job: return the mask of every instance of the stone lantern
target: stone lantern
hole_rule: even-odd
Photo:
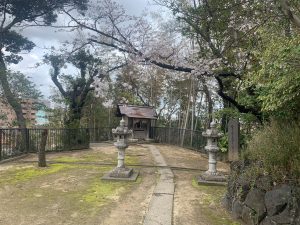
[[[217,127],[216,129],[216,124],[213,120],[210,125],[210,129],[207,129],[204,133],[203,131],[202,135],[207,138],[207,144],[204,149],[208,152],[209,159],[208,160],[208,170],[201,175],[198,180],[198,183],[205,184],[214,184],[216,185],[221,184],[221,185],[225,184],[226,179],[225,178],[225,177],[217,172],[217,159],[216,161],[217,154],[218,150],[219,152],[218,142],[219,138],[223,136],[223,134],[218,132]]]
[[[116,129],[112,129],[112,134],[116,137],[116,141],[113,145],[117,148],[118,154],[118,158],[117,167],[115,168],[107,174],[102,177],[102,179],[117,180],[136,180],[138,173],[133,171],[133,170],[134,169],[125,167],[125,151],[127,147],[128,149],[128,137],[132,135],[132,130],[127,130],[129,129],[125,126],[125,122],[122,117],[122,121],[121,119],[120,124]]]

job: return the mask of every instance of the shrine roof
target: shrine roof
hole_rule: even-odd
[[[117,116],[124,116],[124,115],[131,118],[138,118],[153,119],[157,119],[157,117],[156,112],[154,108],[149,106],[142,106],[132,105],[118,104],[117,109]]]

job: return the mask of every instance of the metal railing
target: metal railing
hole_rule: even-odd
[[[185,129],[172,128],[164,127],[152,127],[150,133],[150,138],[154,139],[156,142],[169,144],[191,149],[199,151],[204,153],[205,140],[202,135],[202,131],[198,131]]]
[[[42,134],[43,129],[0,129],[0,161],[4,159],[11,158],[24,154],[32,152],[33,153],[38,152],[40,145]],[[46,151],[62,151],[69,150],[84,149],[89,148],[89,129],[82,128],[80,129],[48,129],[48,133],[46,145]]]
[[[60,151],[85,149],[89,148],[89,143],[94,141],[94,143],[113,140],[112,129],[111,127],[103,127],[99,128],[91,128],[69,129],[62,128],[60,129],[54,129],[52,128],[48,129],[48,133],[45,151]],[[38,152],[40,146],[43,129],[36,129],[0,129],[0,161],[4,159],[10,158],[28,153],[34,153]],[[150,138],[154,139],[156,142],[174,145],[192,149],[197,151],[204,152],[205,141],[200,131],[196,131],[185,129],[162,127],[153,127],[150,131]]]
[[[99,128],[89,128],[90,140],[91,143],[97,143],[106,141],[113,140],[112,129],[112,127],[101,127]]]
[[[202,131],[196,131],[185,129],[172,128],[164,127],[152,127],[150,130],[150,138],[154,140],[159,143],[164,143],[183,147],[199,151],[204,152],[205,140],[202,135]],[[89,128],[90,138],[90,142],[97,143],[105,141],[113,140],[112,129],[111,127],[102,127],[100,128]]]
[[[0,129],[0,160],[1,160],[17,156],[26,153],[28,150],[28,130],[16,129]]]

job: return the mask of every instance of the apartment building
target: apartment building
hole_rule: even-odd
[[[10,105],[8,104],[6,100],[0,98],[0,128],[11,127],[16,127],[16,115],[14,111]],[[37,111],[35,110],[34,103],[37,101],[33,99],[21,99],[21,103],[23,115],[27,122],[28,127],[33,126],[36,124],[36,115]]]

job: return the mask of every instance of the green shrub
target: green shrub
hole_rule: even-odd
[[[223,135],[220,139],[218,143],[218,147],[219,147],[221,152],[227,152],[228,150],[228,135],[226,134],[227,135]]]
[[[300,128],[299,124],[295,123],[287,122],[272,122],[271,125],[266,126],[262,129],[256,133],[248,144],[244,157],[249,159],[255,163],[253,164],[259,165],[264,172],[272,177],[274,181],[279,182],[285,182],[289,180],[297,181],[297,179],[299,183],[300,173]]]

